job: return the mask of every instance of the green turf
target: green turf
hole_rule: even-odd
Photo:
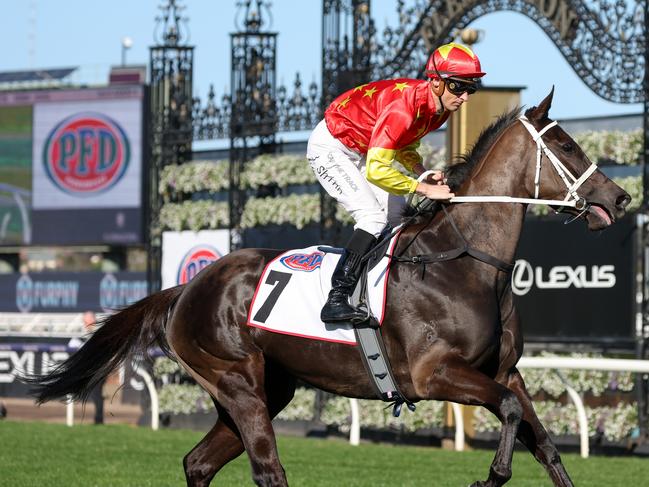
[[[40,423],[0,422],[0,486],[121,486],[183,486],[184,482],[181,459],[203,435],[193,431],[163,430],[155,432],[148,429],[123,426],[102,426],[84,425],[71,427]],[[493,453],[488,451],[454,452],[441,449],[371,444],[352,447],[343,441],[280,437],[278,441],[282,461],[292,486],[465,486],[476,480],[486,477]],[[564,454],[563,459],[576,486],[619,486],[632,487],[649,484],[649,459],[594,457],[582,459],[576,455]],[[514,456],[514,476],[508,485],[534,487],[551,485],[541,467],[525,452],[517,451]],[[217,476],[212,485],[229,486],[252,486],[247,458],[242,456],[224,468]]]

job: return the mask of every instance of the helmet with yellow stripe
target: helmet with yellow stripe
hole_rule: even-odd
[[[480,78],[487,73],[482,72],[480,62],[478,58],[471,49],[463,45],[456,43],[450,43],[438,47],[430,56],[426,65],[426,75],[430,78],[440,78],[444,79],[456,77],[463,78]]]

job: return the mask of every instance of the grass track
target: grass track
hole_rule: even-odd
[[[0,425],[0,485],[16,487],[37,486],[120,486],[185,486],[181,462],[183,457],[201,438],[203,434],[191,431],[173,430],[152,431],[148,429],[114,425],[106,426],[82,425],[71,428],[56,424],[2,421]],[[282,461],[292,486],[373,486],[465,486],[478,479],[486,478],[493,451],[454,452],[431,448],[368,444],[353,448],[343,441],[280,437],[278,441]],[[630,487],[649,485],[649,458],[593,457],[585,460],[574,454],[563,454],[562,458],[576,486],[619,486]],[[542,469],[527,452],[517,451],[514,456],[514,476],[508,485],[515,487],[534,487],[551,485]],[[248,461],[244,454],[226,467],[216,476],[213,486],[251,486]]]

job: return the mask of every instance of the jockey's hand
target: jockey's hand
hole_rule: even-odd
[[[437,200],[447,200],[455,196],[451,191],[449,186],[445,184],[441,181],[437,181],[434,185],[426,182],[419,182],[415,191],[416,193],[424,196],[430,199]]]
[[[446,182],[444,174],[442,171],[434,171],[434,172],[430,174],[426,177],[425,182],[431,184],[443,185],[447,183]]]

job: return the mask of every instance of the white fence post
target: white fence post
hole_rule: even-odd
[[[580,395],[577,392],[567,381],[563,375],[556,369],[555,372],[562,382],[569,396],[575,405],[577,411],[580,434],[580,452],[582,458],[588,458],[589,454],[589,445],[588,426],[587,417],[583,402]]]
[[[351,418],[350,436],[349,440],[350,444],[354,446],[358,446],[360,442],[360,416],[359,411],[358,400],[354,398],[350,398]]]
[[[154,431],[159,429],[159,400],[155,385],[149,373],[135,361],[132,364],[134,372],[142,377],[147,387],[150,396],[151,408],[151,426]]]
[[[455,451],[464,451],[465,438],[464,429],[464,424],[463,419],[462,408],[458,403],[451,402],[454,417],[455,429],[455,443],[454,447]]]
[[[71,395],[67,395],[66,408],[66,425],[70,427],[73,426],[74,422],[74,402]]]

